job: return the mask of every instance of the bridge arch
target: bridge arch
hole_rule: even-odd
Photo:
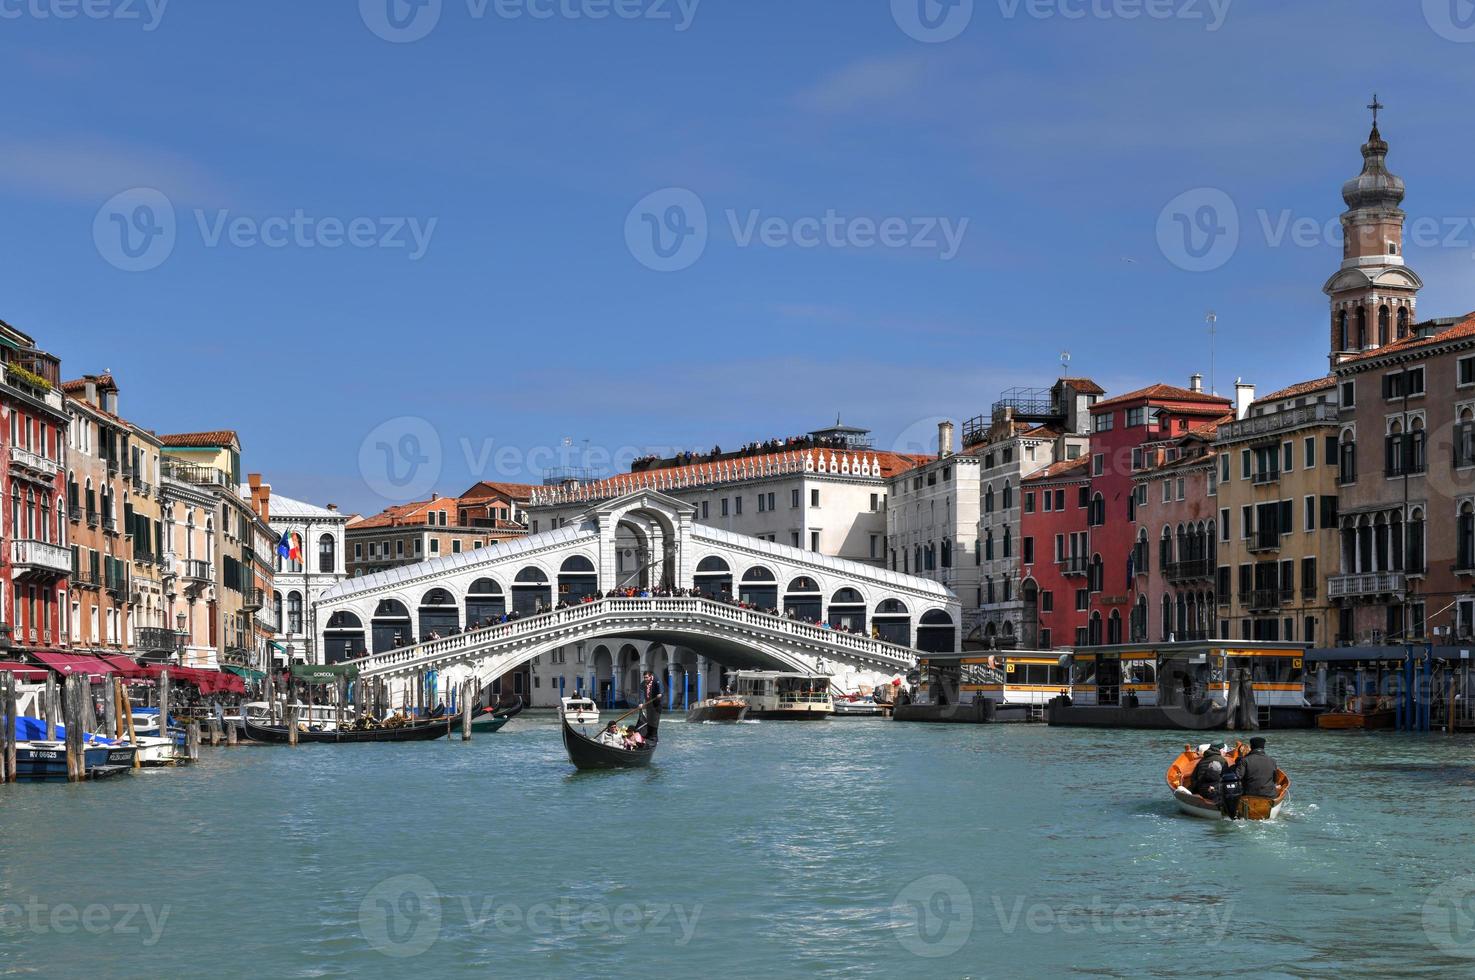
[[[494,622],[507,612],[506,597],[501,585],[494,578],[482,577],[473,581],[468,588],[465,600],[465,617],[467,628],[473,628],[477,626]]]
[[[768,566],[755,564],[743,572],[739,597],[741,601],[763,609],[778,608],[778,592],[777,579],[773,571]]]
[[[955,625],[952,617],[946,610],[932,609],[923,613],[919,620],[917,630],[917,649],[929,652],[948,652],[955,649]]]
[[[514,576],[512,586],[513,612],[523,616],[530,615],[552,606],[552,585],[547,572],[540,564],[530,564],[521,568]]]
[[[420,641],[426,640],[433,634],[444,636],[456,631],[460,627],[459,612],[456,601],[446,588],[437,587],[426,591],[421,598],[418,610],[418,626],[416,633]]]

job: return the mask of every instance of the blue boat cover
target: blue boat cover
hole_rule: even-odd
[[[27,716],[17,716],[15,726],[15,737],[17,741],[44,741],[46,737],[46,725],[44,720]],[[86,737],[86,743],[97,745],[111,745],[116,744],[112,739],[93,733]],[[55,727],[56,740],[65,740],[65,726],[58,723]]]

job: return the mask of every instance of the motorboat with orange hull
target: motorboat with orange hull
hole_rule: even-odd
[[[1247,795],[1240,796],[1237,811],[1233,817],[1225,813],[1220,803],[1196,794],[1187,787],[1193,773],[1209,744],[1187,745],[1167,769],[1166,781],[1180,810],[1189,815],[1206,819],[1238,819],[1259,820],[1272,819],[1278,815],[1288,797],[1290,781],[1284,772],[1277,767],[1275,774],[1276,794],[1273,798]],[[1237,743],[1223,754],[1231,766],[1250,750],[1242,743]]]
[[[1317,726],[1324,730],[1377,730],[1394,728],[1396,721],[1396,712],[1391,698],[1385,697],[1349,697],[1342,710],[1324,712],[1317,717]]]

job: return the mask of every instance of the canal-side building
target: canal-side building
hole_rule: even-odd
[[[71,543],[76,571],[72,599],[71,646],[77,650],[119,654],[129,649],[132,625],[132,575],[131,532],[128,526],[131,485],[124,462],[131,459],[132,426],[119,416],[119,388],[111,375],[89,375],[62,384],[70,419],[67,471],[68,498],[76,497],[84,506],[72,524]]]
[[[1187,389],[1161,383],[1096,403],[1091,407],[1092,425],[1089,453],[1088,559],[1087,578],[1089,601],[1087,644],[1123,644],[1134,601],[1135,575],[1130,563],[1138,532],[1135,517],[1136,471],[1142,468],[1149,445],[1165,443],[1235,412],[1235,402],[1203,391],[1201,376],[1194,374]],[[1239,397],[1247,407],[1253,389],[1241,389]]]
[[[309,663],[336,662],[363,654],[362,638],[357,648],[343,650],[337,659],[326,660],[311,649],[313,633],[309,620],[311,610],[320,595],[347,577],[345,538],[349,516],[340,512],[334,504],[319,506],[279,494],[257,474],[252,474],[241,489],[258,515],[266,520],[275,538],[268,555],[273,571],[270,601],[260,615],[271,628],[272,650],[279,659]],[[277,542],[286,542],[288,555],[283,556]]]
[[[1090,608],[1090,579],[1089,514],[1091,484],[1089,456],[1083,456],[1054,463],[1024,480],[1025,508],[1021,523],[1023,540],[1032,542],[1021,558],[1023,589],[1027,604],[1033,607],[1038,649],[1068,648],[1087,645]]]
[[[180,660],[184,665],[211,668],[259,669],[268,659],[267,632],[255,621],[269,594],[270,560],[256,557],[258,542],[273,541],[275,536],[241,493],[241,445],[235,432],[227,430],[162,435],[160,439],[165,457],[163,472],[172,568],[166,568],[166,594],[173,602],[176,628],[186,636]]]
[[[1340,644],[1363,646],[1471,637],[1475,623],[1475,316],[1418,323],[1406,335],[1367,353],[1340,358],[1336,368],[1340,410],[1339,481],[1340,560],[1328,585],[1337,610],[1337,638]]]
[[[507,536],[526,531],[528,526],[525,510],[536,488],[532,485],[502,482],[480,481],[460,495],[457,501],[457,521],[460,526],[502,531]]]
[[[967,592],[957,591],[965,606],[964,635],[981,648],[1034,647],[1038,644],[1037,585],[1024,575],[1024,567],[1035,562],[1036,539],[1024,532],[1023,517],[1042,503],[1022,486],[1026,479],[1060,461],[1083,457],[1089,444],[1091,408],[1106,392],[1087,378],[1061,378],[1049,389],[1010,388],[995,402],[987,419],[978,416],[963,423],[964,452],[980,458],[980,506],[975,533],[975,560],[978,564],[977,611],[969,610]]]
[[[0,320],[0,441],[4,442],[1,491],[8,502],[3,511],[3,549],[0,553],[0,640],[15,652],[46,650],[69,642],[69,578],[74,566],[68,548],[76,502],[66,498],[67,435],[70,417],[61,391],[59,359],[37,348],[32,337]]]
[[[1213,445],[1215,434],[1227,418],[1205,424],[1171,440],[1143,446],[1143,453],[1134,460],[1136,539],[1129,561],[1133,580],[1133,600],[1129,619],[1127,643],[1201,641],[1211,637],[1216,626],[1216,577],[1218,540],[1216,502],[1219,481],[1218,452]]]
[[[129,422],[127,445],[122,467],[124,535],[130,567],[128,651],[137,656],[154,655],[175,650],[175,634],[169,619],[168,602],[164,587],[165,554],[163,546],[163,506],[160,484],[163,445],[155,434]]]
[[[1338,523],[1337,453],[1339,428],[1336,378],[1322,377],[1286,388],[1254,401],[1245,417],[1219,428],[1217,444],[1220,454],[1218,497],[1220,539],[1216,578],[1220,603],[1218,638],[1327,644],[1335,624],[1324,578],[1338,569]]]

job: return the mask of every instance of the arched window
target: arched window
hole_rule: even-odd
[[[1007,559],[1012,557],[1012,528],[1006,526],[1004,530],[1002,552],[1003,558]]]
[[[459,627],[459,614],[454,597],[444,588],[434,588],[427,591],[421,598],[419,610],[419,638],[422,642],[431,638],[433,634],[443,637],[454,633]]]
[[[1367,349],[1368,344],[1368,332],[1367,311],[1364,306],[1359,306],[1357,310],[1357,350]]]
[[[984,513],[992,513],[994,509],[994,495],[992,486],[990,485],[986,488],[984,500]]]
[[[715,599],[731,598],[733,579],[731,569],[727,562],[719,556],[707,556],[700,561],[694,573],[694,583],[697,590],[707,597]]]
[[[513,603],[513,612],[519,616],[535,614],[552,607],[551,587],[547,575],[542,569],[535,566],[526,566],[516,574],[512,587]]]
[[[326,574],[336,573],[336,543],[332,534],[326,533],[320,536],[318,544],[318,572]]]
[[[1424,513],[1421,508],[1416,507],[1411,512],[1407,527],[1406,571],[1417,574],[1425,572],[1425,534]]]
[[[1468,501],[1460,507],[1457,530],[1457,569],[1467,572],[1475,568],[1475,505]]]
[[[1401,306],[1398,311],[1397,316],[1397,338],[1401,339],[1407,337],[1409,330],[1409,309],[1405,306]]]
[[[991,529],[985,531],[984,548],[984,554],[985,560],[991,561],[995,559],[993,533]]]
[[[921,650],[931,652],[948,652],[954,649],[955,630],[952,618],[945,610],[932,609],[922,615],[918,624],[917,647]]]
[[[293,591],[287,594],[287,634],[297,635],[302,633],[302,597],[300,593]]]
[[[1161,640],[1166,643],[1173,634],[1172,609],[1172,601],[1169,595],[1163,594],[1161,601]]]
[[[1013,491],[1011,483],[1006,481],[1003,488],[1002,495],[1002,508],[1006,511],[1010,510],[1013,506]]]
[[[886,642],[902,646],[910,646],[910,614],[905,604],[896,599],[887,599],[879,603],[873,615],[873,635]]]
[[[276,632],[282,632],[283,597],[280,591],[274,591],[272,603],[272,621]]]
[[[1348,316],[1345,310],[1338,312],[1337,321],[1337,347],[1338,351],[1345,351],[1349,350],[1348,322]]]
[[[1379,346],[1385,346],[1389,343],[1390,337],[1390,311],[1388,305],[1384,305],[1379,308],[1378,317],[1378,342]]]
[[[949,538],[944,538],[941,543],[941,566],[944,568],[952,568],[952,546]]]
[[[739,599],[744,603],[765,610],[778,609],[778,592],[775,574],[769,568],[760,565],[751,567],[744,572],[739,587]]]
[[[468,630],[490,625],[499,620],[506,612],[506,599],[502,587],[493,579],[484,577],[474,581],[469,588],[466,599],[466,621]]]

